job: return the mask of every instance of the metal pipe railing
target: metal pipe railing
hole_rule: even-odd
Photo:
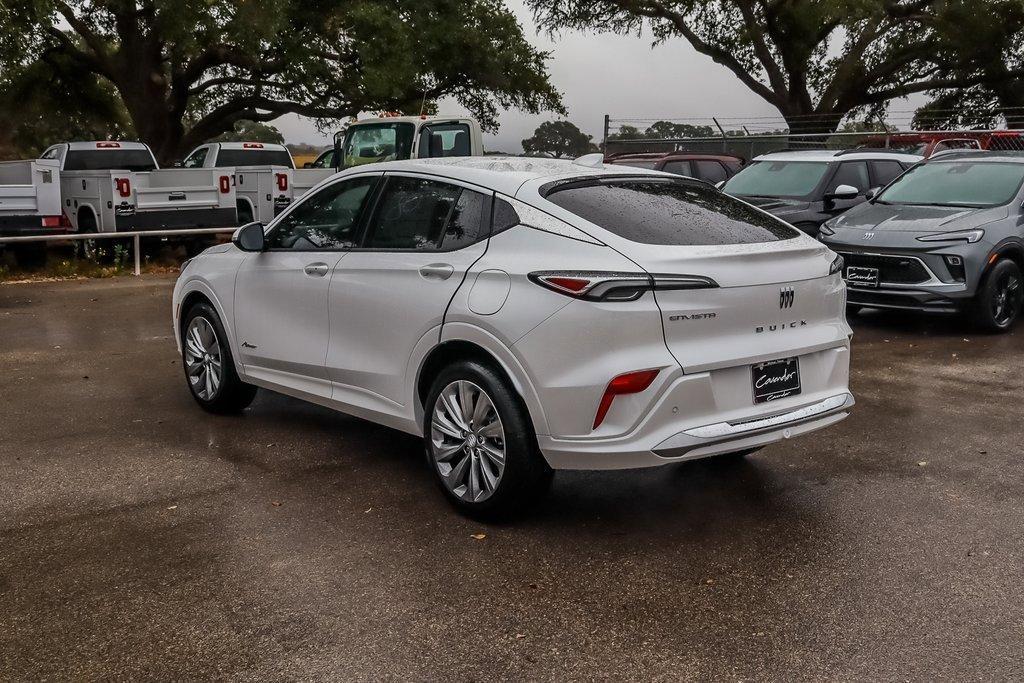
[[[133,275],[141,275],[141,237],[152,237],[213,234],[233,233],[238,227],[226,227],[139,231],[84,233],[71,233],[48,235],[16,236],[12,237],[0,237],[0,245],[9,244],[18,244],[36,242],[53,242],[82,240],[132,238],[134,257],[134,266]]]

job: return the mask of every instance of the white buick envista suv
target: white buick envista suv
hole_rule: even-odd
[[[842,420],[855,402],[848,388],[849,340],[840,257],[788,225],[702,182],[653,171],[604,164],[595,155],[572,161],[513,158],[433,159],[358,166],[334,175],[309,192],[266,227],[254,222],[237,230],[231,242],[207,250],[184,266],[173,296],[174,324],[189,389],[200,406],[214,412],[241,410],[262,386],[424,437],[431,470],[450,500],[468,511],[507,511],[546,488],[554,470],[646,467],[723,454],[747,453],[769,443],[817,430]]]

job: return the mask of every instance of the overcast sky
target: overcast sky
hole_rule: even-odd
[[[552,39],[538,32],[522,0],[505,0],[519,19],[527,36],[535,46],[553,54],[548,64],[553,83],[562,94],[570,120],[597,140],[601,138],[604,114],[610,114],[614,118],[704,118],[712,116],[739,117],[778,117],[777,111],[743,86],[731,72],[696,52],[681,38],[652,48],[650,36],[625,36],[570,32]],[[499,119],[500,128],[496,134],[485,135],[485,149],[521,153],[521,139],[530,136],[540,123],[557,117],[551,112],[533,116],[514,110],[504,112]],[[289,142],[329,143],[328,138],[319,134],[311,122],[290,114],[273,122]],[[451,101],[441,101],[440,114],[456,114],[465,112]]]

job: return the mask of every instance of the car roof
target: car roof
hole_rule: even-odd
[[[757,156],[753,161],[805,161],[832,162],[839,158],[844,161],[873,160],[894,160],[915,163],[924,158],[920,155],[866,149],[862,151],[832,150],[797,150],[769,153]]]
[[[693,151],[679,150],[670,152],[636,153],[619,153],[606,157],[606,163],[614,163],[625,160],[732,160],[743,161],[743,157],[734,154],[701,152]]]
[[[218,143],[222,149],[236,150],[249,149],[261,149],[275,151],[288,150],[284,145],[275,143],[256,142],[252,141],[248,142],[240,141],[238,142],[220,142]],[[250,147],[253,145],[258,145],[261,147]]]
[[[470,120],[469,117],[457,115],[411,115],[409,116],[393,116],[373,117],[352,122],[349,126],[378,123],[399,122],[419,123],[426,122],[465,121]]]
[[[640,168],[604,164],[586,165],[575,160],[522,157],[489,156],[485,157],[465,157],[429,158],[366,164],[346,169],[346,173],[371,171],[380,172],[415,172],[436,175],[488,188],[508,196],[515,196],[522,185],[530,181],[541,179],[547,181],[595,176],[621,175],[626,176],[648,175],[678,179],[676,175]]]
[[[949,161],[955,161],[974,160],[990,162],[1024,163],[1024,151],[1004,150],[948,150],[933,154],[926,163],[937,163]]]
[[[101,149],[144,150],[148,151],[148,146],[142,142],[132,141],[76,141],[67,143],[69,150],[73,150],[77,151]],[[116,143],[116,147],[110,146]]]

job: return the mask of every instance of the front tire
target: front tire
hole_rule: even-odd
[[[204,410],[219,414],[237,412],[249,406],[255,398],[257,387],[241,381],[236,372],[229,344],[219,317],[210,304],[199,303],[189,309],[182,323],[182,363],[188,386],[193,397]]]
[[[554,474],[539,451],[530,418],[520,399],[501,376],[488,366],[475,361],[461,361],[442,370],[433,382],[425,403],[423,428],[428,463],[443,493],[460,511],[479,516],[506,516],[529,505],[542,495],[550,485]]]
[[[973,303],[974,322],[983,330],[996,333],[1005,332],[1012,328],[1019,317],[1024,303],[1024,289],[1021,270],[1015,262],[1004,258],[995,264],[985,276]]]

